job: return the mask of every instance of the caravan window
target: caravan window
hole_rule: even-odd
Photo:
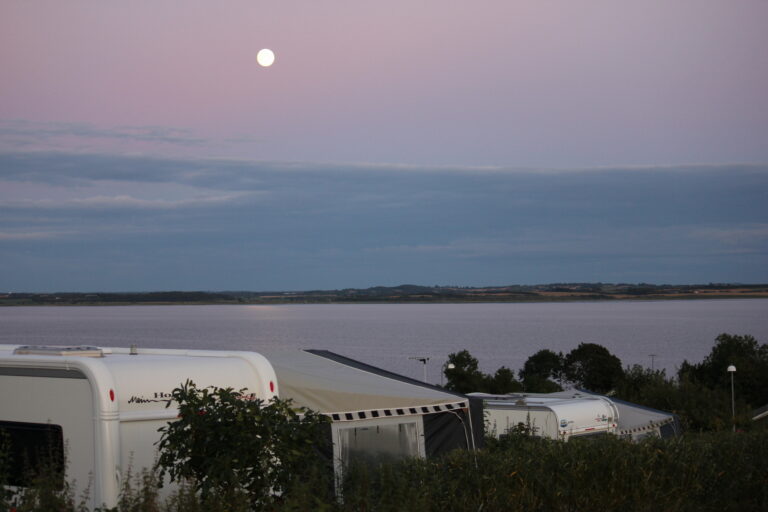
[[[420,455],[419,446],[419,438],[416,421],[407,423],[383,424],[345,428],[339,428],[340,454],[342,463],[346,468],[351,464],[369,461],[396,460],[408,457],[416,457]]]
[[[48,472],[51,477],[63,481],[64,467],[64,446],[62,429],[60,425],[32,423],[0,421],[0,456],[9,456],[1,461],[5,463],[6,467],[0,469],[7,471],[7,484],[15,486],[28,486],[33,477]]]

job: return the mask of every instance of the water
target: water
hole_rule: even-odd
[[[428,381],[439,384],[442,365],[449,353],[467,349],[480,361],[481,370],[491,373],[503,365],[518,371],[528,357],[542,348],[568,352],[583,341],[603,344],[626,365],[637,364],[665,368],[670,375],[685,360],[699,362],[710,352],[718,333],[751,334],[762,343],[768,342],[768,299],[725,300],[495,304],[389,304],[339,305],[30,307],[0,307],[0,344],[88,344],[105,346],[212,349],[239,349],[269,352],[307,348],[325,349],[421,380],[424,366],[408,357],[430,356],[427,366]]]

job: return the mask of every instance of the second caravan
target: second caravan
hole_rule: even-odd
[[[516,429],[524,429],[533,435],[552,439],[567,440],[571,438],[616,433],[619,419],[619,412],[616,406],[607,398],[595,395],[578,398],[567,398],[524,395],[526,394],[494,395],[474,393],[469,395],[484,400],[488,433],[497,437],[504,435]]]

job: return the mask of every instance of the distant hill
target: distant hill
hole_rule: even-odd
[[[407,284],[391,287],[379,286],[363,289],[354,289],[298,291],[221,291],[217,292],[199,291],[174,291],[115,293],[8,293],[0,296],[0,305],[96,305],[147,304],[280,304],[303,303],[398,303],[461,302],[534,302],[596,300],[738,298],[768,298],[768,284],[743,285],[739,284],[675,285],[589,283],[554,283],[538,285],[513,285],[486,287],[426,286]]]

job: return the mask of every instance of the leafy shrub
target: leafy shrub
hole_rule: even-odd
[[[162,436],[159,442],[160,454],[158,461],[161,480],[166,473],[172,481],[188,481],[195,491],[199,491],[202,501],[220,497],[226,502],[239,502],[245,492],[253,507],[263,506],[290,489],[292,484],[321,462],[317,448],[323,445],[322,426],[328,419],[307,409],[295,410],[290,401],[273,398],[269,403],[231,388],[211,388],[198,389],[193,382],[188,381],[172,391],[173,401],[179,405],[179,418],[162,429]]]

